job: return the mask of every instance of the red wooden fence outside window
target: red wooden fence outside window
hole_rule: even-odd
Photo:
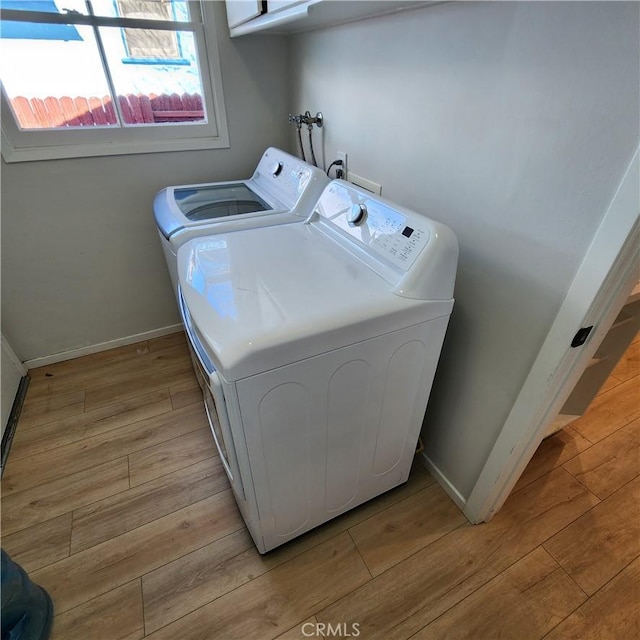
[[[11,103],[19,124],[24,129],[104,126],[117,124],[116,112],[110,97],[67,97],[27,98],[22,95],[11,99]],[[175,94],[147,95],[139,94],[119,95],[118,99],[122,116],[125,124],[142,124],[188,122],[204,120],[204,111],[202,97],[198,94],[186,94],[181,95]]]

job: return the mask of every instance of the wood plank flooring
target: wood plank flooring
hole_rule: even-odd
[[[54,640],[137,640],[141,638],[192,640],[297,640],[310,637],[359,637],[365,640],[612,639],[640,637],[640,340],[635,340],[584,417],[542,443],[502,510],[488,523],[473,527],[419,463],[415,464],[408,483],[261,557],[257,552],[238,512],[208,427],[182,332],[35,370],[2,482],[2,547],[51,593],[55,607]]]

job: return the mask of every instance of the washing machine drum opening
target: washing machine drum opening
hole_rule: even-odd
[[[209,187],[177,189],[175,193],[176,203],[184,215],[191,221],[198,221],[229,216],[239,214],[244,214],[271,210],[272,207],[245,185],[213,185]]]

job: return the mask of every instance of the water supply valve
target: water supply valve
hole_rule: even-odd
[[[289,124],[296,124],[297,126],[306,125],[311,128],[314,124],[320,128],[323,126],[323,116],[322,112],[318,112],[313,117],[308,109],[304,114],[289,114],[288,119]]]

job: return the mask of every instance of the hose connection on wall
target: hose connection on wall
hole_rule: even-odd
[[[308,109],[304,114],[289,114],[289,124],[296,124],[298,139],[302,160],[306,162],[306,157],[303,144],[301,131],[303,125],[307,125],[311,163],[317,167],[317,163],[314,151],[312,132],[314,123],[320,129],[323,125],[323,116],[321,112],[317,112],[313,117]]]

